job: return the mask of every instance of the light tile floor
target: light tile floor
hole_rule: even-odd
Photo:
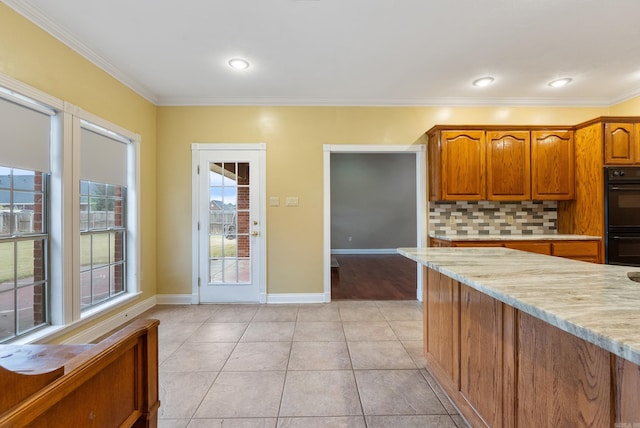
[[[143,317],[159,319],[160,401],[159,428],[240,427],[244,428],[385,427],[429,427],[458,428],[467,426],[445,395],[424,368],[425,361],[422,355],[422,316],[420,304],[415,301],[339,301],[326,304],[288,305],[222,305],[158,306],[145,313]]]

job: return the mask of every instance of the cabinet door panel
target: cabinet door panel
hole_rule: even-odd
[[[551,244],[547,242],[505,242],[505,247],[518,250],[534,253],[546,255],[551,255]]]
[[[634,125],[627,123],[605,123],[605,163],[609,165],[619,165],[632,164],[636,162],[638,157],[637,150],[637,144]]]
[[[611,403],[610,354],[605,350],[563,331],[525,313],[519,312],[518,330],[517,399],[518,404],[516,426],[521,427],[612,427]]]
[[[571,241],[569,242],[554,242],[552,245],[552,255],[562,257],[578,259],[589,258],[598,258],[599,242],[597,241]]]
[[[503,337],[502,303],[465,285],[461,285],[460,292],[460,392],[481,417],[486,421],[489,426],[497,427],[502,425],[502,408],[503,366],[502,349]]]
[[[458,291],[459,283],[451,278],[428,268],[424,311],[425,323],[425,340],[424,344],[425,352],[439,367],[455,385],[458,381],[458,310]]]
[[[442,152],[442,176],[443,200],[481,200],[486,199],[485,162],[485,140],[483,131],[443,131],[441,136]]]
[[[512,131],[510,132],[487,132],[487,196],[489,200],[531,200],[530,142],[530,133],[526,131]]]
[[[501,242],[489,241],[460,241],[452,243],[452,247],[502,247],[505,245]]]
[[[574,198],[575,190],[575,168],[573,131],[532,131],[532,199],[537,200],[568,200]]]

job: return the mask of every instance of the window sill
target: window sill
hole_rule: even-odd
[[[17,345],[39,343],[52,343],[56,339],[85,325],[109,312],[124,306],[139,298],[142,292],[136,292],[132,293],[128,293],[82,313],[80,319],[71,323],[64,325],[54,325],[37,330],[30,334],[7,343],[8,344]]]

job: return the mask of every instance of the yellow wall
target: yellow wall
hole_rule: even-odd
[[[156,107],[66,46],[0,2],[0,72],[77,106],[124,128],[141,135],[141,181],[140,185],[141,205],[141,271],[145,274],[141,286],[144,299],[156,294],[156,214]]]
[[[615,105],[611,107],[609,114],[613,116],[640,116],[640,96],[629,100]]]
[[[281,206],[267,208],[267,268],[269,293],[322,293],[323,287],[323,144],[348,144],[407,145],[424,142],[423,133],[435,124],[529,124],[572,125],[609,113],[605,108],[499,108],[341,107],[158,107],[158,294],[189,294],[191,290],[191,143],[252,143],[263,142],[267,144],[267,196],[280,196]],[[285,196],[299,196],[301,205],[296,208],[283,206],[282,202]]]

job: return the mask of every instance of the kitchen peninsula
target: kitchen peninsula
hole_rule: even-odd
[[[472,426],[513,427],[572,426],[611,427],[638,426],[640,419],[640,284],[628,279],[627,272],[640,270],[636,268],[596,264],[502,248],[401,248],[398,252],[424,266],[424,345],[428,368]]]

